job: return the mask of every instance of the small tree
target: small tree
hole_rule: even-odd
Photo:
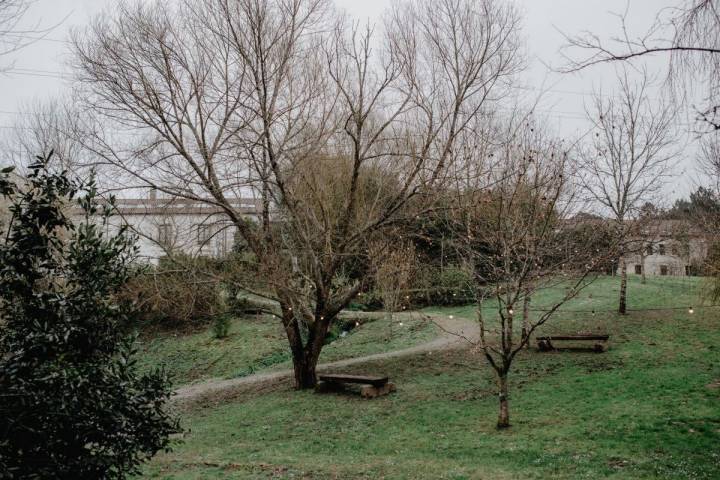
[[[413,243],[395,244],[391,245],[388,241],[372,245],[370,252],[371,261],[374,265],[375,277],[375,288],[382,299],[384,309],[392,326],[393,314],[399,310],[403,304],[408,303],[409,297],[408,293],[416,268],[416,255]]]
[[[596,203],[603,213],[610,215],[613,220],[617,238],[620,247],[617,259],[621,279],[618,312],[625,315],[627,308],[627,254],[633,253],[630,247],[631,229],[630,220],[637,219],[640,207],[656,195],[669,173],[670,163],[675,155],[673,145],[675,141],[673,127],[674,113],[671,106],[661,101],[651,103],[648,96],[649,80],[646,75],[636,84],[631,83],[629,76],[625,73],[618,78],[620,91],[617,97],[596,96],[593,110],[588,116],[594,127],[593,141],[581,151],[580,181],[589,198]]]
[[[104,478],[121,479],[136,472],[140,463],[168,445],[169,434],[178,431],[178,423],[165,412],[164,405],[170,394],[167,377],[159,371],[139,375],[134,365],[132,339],[122,331],[130,313],[115,302],[114,296],[130,276],[130,264],[136,252],[134,244],[123,231],[111,237],[104,234],[111,206],[98,207],[94,185],[80,186],[63,173],[53,174],[47,170],[47,158],[31,166],[25,184],[5,187],[2,193],[10,202],[11,219],[5,242],[0,245],[0,357],[0,471],[12,478]],[[74,226],[65,213],[75,196],[86,217],[83,223]]]
[[[560,142],[550,139],[534,125],[523,122],[522,127],[511,124],[496,142],[480,150],[483,158],[494,158],[497,164],[480,166],[480,158],[469,159],[463,175],[458,175],[459,183],[456,202],[449,226],[457,232],[456,247],[472,270],[477,294],[478,320],[480,332],[478,347],[496,374],[500,407],[497,425],[500,429],[510,427],[509,392],[509,374],[514,360],[529,342],[534,332],[548,321],[563,304],[574,297],[591,282],[599,257],[605,254],[590,247],[597,244],[597,239],[568,234],[575,226],[579,217],[573,214],[578,206],[578,199],[571,182],[572,163]],[[544,289],[565,286],[565,294],[536,314],[530,311],[529,299]],[[489,298],[496,307],[497,319],[483,316],[483,304]]]

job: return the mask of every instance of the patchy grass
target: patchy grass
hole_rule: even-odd
[[[163,333],[141,338],[138,344],[139,351],[138,360],[140,368],[149,368],[155,366],[164,366],[171,375],[175,384],[180,385],[197,382],[210,378],[228,378],[244,376],[270,369],[291,368],[290,353],[282,326],[276,318],[265,316],[249,316],[232,320],[228,337],[221,339],[214,338],[211,326],[202,331],[184,334]],[[411,318],[407,315],[402,315],[402,327],[398,318],[391,322],[386,317],[373,320],[365,318],[360,325],[343,335],[339,327],[334,329],[329,343],[323,350],[320,361],[325,362],[406,348],[433,339],[439,332],[434,325],[419,318]]]
[[[546,324],[538,330],[538,334],[549,334],[563,332],[583,333],[611,331],[618,318],[617,311],[619,295],[619,277],[599,277],[593,284],[581,291],[577,297],[563,305]],[[677,314],[686,315],[689,307],[693,306],[695,311],[702,310],[702,302],[698,294],[703,280],[696,277],[664,277],[654,276],[648,277],[646,284],[641,284],[639,275],[628,275],[627,308],[632,317],[652,318],[656,314],[665,314],[672,309],[677,309]],[[539,291],[531,300],[531,316],[537,317],[542,314],[542,310],[552,305],[560,299],[564,293],[564,287],[554,287]],[[477,307],[473,305],[454,307],[431,307],[423,310],[428,313],[452,315],[469,319],[477,319]],[[483,317],[490,322],[498,318],[497,305],[490,298],[483,306]],[[515,319],[520,326],[522,305],[517,305]]]
[[[565,313],[552,328],[593,330],[601,327],[612,335],[611,349],[604,354],[523,352],[515,362],[511,376],[511,430],[499,432],[494,429],[497,407],[492,374],[480,356],[470,351],[436,353],[354,367],[355,372],[369,370],[389,373],[398,386],[396,394],[368,401],[353,395],[297,392],[286,386],[242,396],[231,403],[186,413],[183,422],[189,433],[170,453],[157,456],[145,470],[144,478],[186,479],[207,478],[300,478],[325,479],[385,478],[506,479],[655,479],[720,479],[720,389],[710,388],[720,377],[720,322],[717,308],[696,309],[694,316],[683,310],[633,312],[622,317],[610,312],[595,317]],[[684,306],[695,299],[692,285],[675,279],[651,279],[647,286],[631,281],[630,306]],[[580,298],[568,306],[614,307],[615,279],[603,279],[589,289],[594,298]],[[472,308],[454,310],[456,314],[474,315]]]

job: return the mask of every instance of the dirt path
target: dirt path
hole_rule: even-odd
[[[442,333],[439,337],[429,342],[409,348],[348,359],[322,364],[317,367],[320,372],[367,362],[420,354],[440,350],[447,350],[466,346],[478,340],[479,332],[477,324],[469,320],[444,316],[430,315],[431,320],[441,329]],[[213,379],[179,388],[173,396],[173,401],[182,404],[193,403],[219,396],[224,397],[245,389],[267,384],[271,385],[292,378],[292,370],[283,371],[262,373],[231,379]]]

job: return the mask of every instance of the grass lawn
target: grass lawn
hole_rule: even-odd
[[[674,310],[637,311],[621,317],[611,312],[616,302],[617,279],[603,277],[565,309],[596,309],[596,315],[563,313],[545,331],[608,331],[611,335],[611,349],[604,354],[563,352],[541,353],[531,350],[518,356],[511,372],[511,430],[499,432],[494,429],[497,410],[492,374],[479,354],[465,351],[427,354],[356,367],[347,370],[387,372],[398,385],[397,393],[369,401],[350,394],[320,394],[293,391],[287,386],[244,395],[227,404],[183,413],[186,438],[173,446],[173,452],[157,456],[144,470],[144,478],[190,479],[211,478],[286,478],[341,479],[359,478],[534,479],[651,479],[720,479],[720,390],[714,386],[720,379],[720,309],[699,307],[693,279],[651,278],[646,286],[633,277],[629,290],[629,308],[682,307]],[[473,317],[474,308],[441,309],[442,312]],[[558,291],[533,300],[538,308]],[[685,309],[692,304],[696,311],[692,316]]]
[[[166,333],[142,337],[138,343],[139,352],[138,363],[142,369],[162,365],[172,376],[175,385],[183,385],[211,378],[230,378],[244,376],[261,371],[282,368],[292,368],[287,340],[279,320],[268,316],[248,316],[233,319],[229,336],[224,339],[214,339],[211,328],[185,335]],[[320,363],[405,348],[428,341],[438,335],[439,331],[433,324],[418,318],[410,319],[403,317],[402,328],[397,320],[392,322],[385,318],[372,319],[364,318],[361,325],[348,332],[345,337],[340,337],[339,327],[334,338],[322,351]]]

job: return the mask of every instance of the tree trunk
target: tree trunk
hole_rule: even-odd
[[[626,314],[626,308],[627,286],[627,265],[624,257],[621,257],[620,262],[620,266],[621,270],[620,274],[621,278],[620,291],[619,305],[618,312],[622,315]]]
[[[295,388],[299,390],[314,388],[317,383],[317,376],[316,371],[317,361],[318,357],[312,358],[308,355],[303,355],[300,359],[293,356],[294,378],[295,384]]]
[[[499,414],[497,424],[497,429],[505,429],[510,427],[509,412],[508,385],[507,372],[498,373],[499,401]]]
[[[299,326],[294,314],[291,309],[281,304],[283,315],[283,323],[289,343],[292,355],[294,374],[294,384],[296,389],[305,389],[314,388],[317,382],[316,367],[321,347],[319,348],[313,343],[309,342],[307,348],[303,345],[303,341]],[[309,336],[314,337],[311,331]]]
[[[641,256],[641,284],[646,284],[646,276],[645,261],[646,257],[644,253],[642,253]]]
[[[522,332],[521,332],[523,340],[527,338],[527,341],[525,345],[526,350],[530,348],[530,339],[526,337],[529,335],[530,327],[530,321],[529,317],[530,311],[529,312],[531,298],[528,292],[526,292],[523,301],[523,315]]]

